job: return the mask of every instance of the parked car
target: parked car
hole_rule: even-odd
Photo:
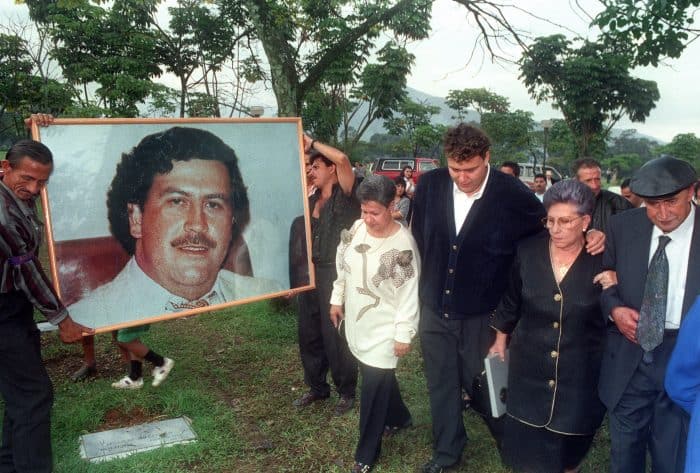
[[[437,159],[418,157],[413,158],[409,157],[384,157],[375,159],[371,166],[372,173],[384,175],[392,179],[394,179],[399,176],[402,169],[406,166],[410,166],[414,171],[413,177],[417,183],[422,174],[440,166],[440,162]]]

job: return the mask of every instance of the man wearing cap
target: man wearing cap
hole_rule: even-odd
[[[646,207],[630,210],[610,218],[603,268],[617,271],[618,284],[603,291],[601,301],[604,312],[610,319],[606,351],[603,358],[599,388],[600,397],[608,409],[611,444],[611,473],[645,472],[647,449],[651,452],[652,472],[682,472],[688,425],[688,416],[669,399],[664,389],[664,378],[667,364],[673,349],[681,320],[700,291],[700,228],[699,215],[691,202],[696,174],[690,163],[670,157],[663,157],[647,162],[633,177],[630,184],[631,190],[643,199]]]

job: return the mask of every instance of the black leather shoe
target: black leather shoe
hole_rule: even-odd
[[[350,473],[369,473],[372,469],[373,466],[359,462],[355,462],[351,470],[350,469]]]
[[[323,396],[313,392],[309,391],[301,396],[301,397],[293,401],[293,405],[298,408],[306,407],[315,402],[327,399],[330,395]]]
[[[412,426],[412,419],[409,417],[407,421],[403,425],[393,426],[385,425],[383,435],[385,437],[390,437],[399,433],[399,432]]]
[[[355,397],[349,397],[341,396],[339,400],[334,409],[334,415],[338,416],[342,416],[348,412],[354,407],[355,401]]]
[[[83,381],[92,376],[95,376],[97,372],[96,365],[88,365],[84,364],[70,377],[73,382]]]
[[[421,467],[420,473],[444,473],[452,470],[458,466],[459,462],[449,466],[444,466],[438,465],[435,461],[431,459]]]

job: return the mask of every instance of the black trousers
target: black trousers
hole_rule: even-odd
[[[329,314],[332,285],[336,277],[335,267],[329,265],[325,266],[317,265],[315,269],[316,277],[316,289],[300,294],[298,299],[299,303],[298,334],[301,360],[304,372],[304,378],[311,391],[322,396],[328,396],[330,392],[330,387],[326,379],[329,367],[331,372],[332,379],[339,394],[344,397],[355,397],[357,381],[357,363],[349,349],[344,336],[335,328],[330,320]]]
[[[640,362],[619,402],[609,413],[609,429],[611,441],[611,473],[629,473],[644,472],[646,467],[647,447],[651,455],[653,473],[683,473],[689,422],[689,416],[669,398],[665,391],[664,382],[666,368],[675,344],[675,333],[665,335],[663,343],[653,351],[653,359],[650,363]]]
[[[495,338],[495,331],[489,326],[490,314],[462,320],[454,320],[446,319],[424,304],[421,309],[419,331],[429,394],[433,428],[433,459],[438,465],[449,466],[457,463],[460,459],[467,440],[462,414],[463,407],[462,388],[472,397],[472,385],[475,377],[484,371],[484,359]],[[502,421],[488,416],[483,416],[486,423],[499,446],[502,430]]]
[[[50,428],[50,413],[53,402],[53,388],[42,361],[40,350],[40,335],[33,321],[33,308],[28,299],[20,292],[0,294],[0,390],[5,404],[0,451],[0,473],[48,472],[52,471],[52,458]]]
[[[355,461],[370,465],[375,463],[380,454],[382,437],[385,426],[396,427],[401,427],[407,424],[411,416],[401,397],[394,369],[383,369],[369,366],[359,362],[362,379],[360,406],[360,433],[355,455]]]

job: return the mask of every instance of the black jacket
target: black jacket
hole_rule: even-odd
[[[517,179],[492,168],[482,197],[475,201],[459,233],[455,231],[453,193],[453,182],[446,167],[425,173],[418,183],[413,202],[412,231],[420,252],[422,264],[420,287],[421,303],[426,305],[445,318],[461,319],[493,312],[505,289],[517,242],[523,238],[542,231],[541,219],[545,216],[544,208],[534,194]]]
[[[623,197],[607,190],[602,189],[596,198],[590,228],[607,232],[610,217],[623,211],[633,208],[632,204]]]
[[[548,234],[543,234],[526,240],[519,246],[507,290],[494,315],[492,326],[505,333],[512,333],[508,379],[507,410],[509,415],[527,424],[569,434],[593,434],[601,423],[605,410],[598,397],[597,388],[605,341],[605,321],[600,308],[600,286],[592,282],[594,276],[601,271],[602,255],[592,256],[583,249],[561,282],[557,284],[550,263]]]

